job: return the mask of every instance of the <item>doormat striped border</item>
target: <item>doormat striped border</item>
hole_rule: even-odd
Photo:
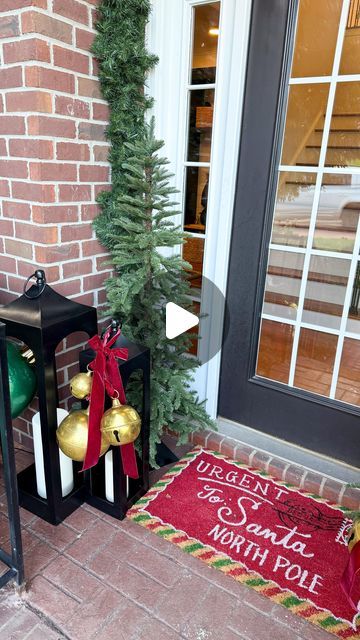
[[[263,478],[268,478],[274,481],[278,485],[295,490],[299,493],[312,499],[336,508],[343,512],[345,516],[350,510],[331,501],[310,493],[300,490],[289,483],[275,479],[264,471],[260,471],[238,461],[231,460],[220,453],[208,450],[198,446],[180,460],[149,490],[145,496],[141,499],[129,510],[127,517],[142,526],[159,536],[175,544],[185,552],[203,561],[209,566],[218,570],[267,597],[276,603],[284,606],[288,610],[343,640],[360,640],[360,618],[357,622],[357,630],[344,620],[336,618],[330,612],[316,607],[313,603],[306,599],[301,599],[292,592],[280,588],[275,582],[267,580],[253,570],[249,571],[241,562],[234,560],[227,555],[209,546],[177,529],[170,524],[164,524],[161,519],[151,514],[151,507],[147,510],[151,502],[158,496],[173,482],[174,478],[180,475],[201,452],[208,453],[220,460],[227,461],[240,468],[248,470]]]

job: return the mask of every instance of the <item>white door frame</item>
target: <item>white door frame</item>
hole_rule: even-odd
[[[221,0],[220,36],[219,37],[212,145],[207,212],[207,231],[204,255],[203,275],[215,284],[225,296],[226,290],[233,212],[240,141],[240,136],[251,9],[252,0]],[[210,0],[152,0],[152,10],[147,37],[149,50],[159,56],[159,62],[149,79],[147,92],[156,99],[153,110],[156,121],[156,135],[165,141],[164,152],[170,162],[169,168],[174,174],[173,184],[179,191],[179,210],[183,211],[183,203],[188,111],[188,74],[192,36],[191,31],[192,6],[206,3]],[[201,366],[196,373],[194,386],[201,400],[206,399],[206,408],[212,418],[217,418],[217,410],[221,357],[220,351],[206,364]],[[209,340],[220,342],[219,329],[223,324],[223,309],[210,309],[213,330]],[[183,213],[173,219],[176,224],[182,224]],[[201,312],[209,313],[202,301]],[[203,355],[201,351],[203,345],[200,340],[200,360]]]

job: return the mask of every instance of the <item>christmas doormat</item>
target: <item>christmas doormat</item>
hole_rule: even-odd
[[[177,463],[127,514],[131,519],[182,548],[184,552],[191,554],[236,580],[249,586],[295,613],[339,637],[347,640],[360,638],[360,618],[350,606],[340,587],[340,579],[348,559],[346,536],[351,521],[346,517],[346,510],[316,496],[304,493],[289,485],[273,479],[264,472],[251,469],[218,453],[197,447]]]

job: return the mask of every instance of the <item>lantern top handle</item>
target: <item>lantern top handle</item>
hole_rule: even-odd
[[[29,299],[34,299],[40,297],[44,290],[46,285],[46,281],[45,272],[39,269],[32,274],[28,277],[25,283],[23,292],[25,297]],[[34,276],[36,278],[36,282],[35,287],[37,288],[37,292],[33,285],[30,290],[34,290],[34,294],[30,295],[27,290],[27,286],[29,282]]]

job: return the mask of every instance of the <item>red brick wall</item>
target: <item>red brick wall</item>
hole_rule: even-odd
[[[97,0],[0,0],[0,13],[0,152],[0,305],[22,292],[25,278],[37,267],[45,268],[48,281],[58,292],[82,302],[99,307],[105,300],[102,284],[108,273],[103,265],[104,248],[96,241],[92,227],[92,220],[97,213],[96,194],[109,184],[109,166],[106,160],[108,148],[104,134],[108,116],[107,106],[101,95],[96,68],[96,61],[90,51],[95,32],[94,27]],[[68,395],[68,366],[77,360],[76,338],[61,346],[59,380],[62,386],[60,392],[62,399]],[[17,423],[19,439],[28,444],[29,427],[27,419],[32,415],[28,411]],[[72,352],[64,353],[71,346]]]

